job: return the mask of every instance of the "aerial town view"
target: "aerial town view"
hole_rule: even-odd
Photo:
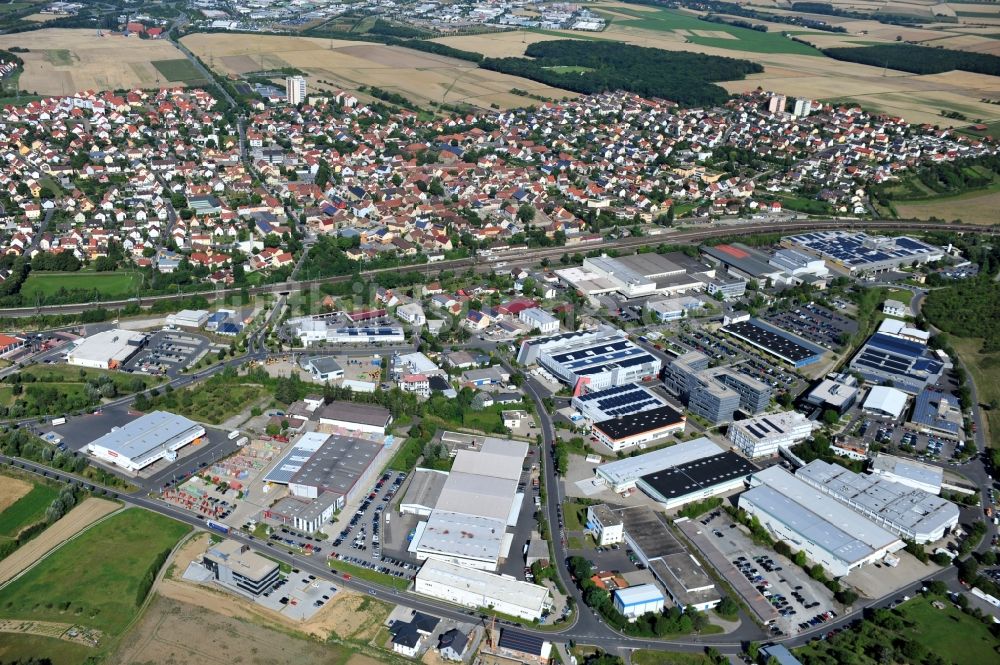
[[[13,0],[0,7],[0,665],[405,665],[892,665],[980,665],[1000,662],[1000,4],[989,0],[475,0]]]

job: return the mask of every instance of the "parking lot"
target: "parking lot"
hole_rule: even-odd
[[[123,371],[165,375],[172,378],[194,363],[211,350],[212,345],[207,338],[184,331],[161,330],[152,334],[146,347],[123,366]]]
[[[709,557],[728,579],[738,579],[741,583],[733,585],[750,606],[759,605],[762,598],[778,614],[772,625],[772,635],[794,634],[831,620],[840,612],[829,590],[792,562],[765,547],[756,545],[740,526],[736,525],[724,511],[716,511],[686,524],[685,533],[693,529],[702,533],[701,544],[715,548],[721,557]]]
[[[793,309],[774,312],[764,315],[761,319],[816,344],[832,350],[841,348],[844,339],[857,333],[859,327],[855,321],[814,303],[806,303]]]
[[[338,589],[327,581],[310,574],[304,574],[294,568],[291,573],[281,578],[271,590],[265,592],[256,599],[259,604],[282,614],[294,620],[304,621],[309,619],[335,596]]]

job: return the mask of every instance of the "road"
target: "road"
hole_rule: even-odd
[[[557,258],[567,253],[616,250],[620,251],[661,244],[697,244],[712,238],[752,234],[812,230],[851,229],[911,231],[930,230],[972,231],[994,235],[994,231],[979,226],[915,221],[809,220],[778,223],[753,223],[713,226],[694,230],[687,230],[655,236],[632,237],[570,247],[538,248],[501,257],[506,263],[533,264],[544,258]],[[264,285],[248,288],[230,288],[211,291],[212,296],[220,298],[245,292],[251,295],[268,293],[277,294],[288,294],[317,287],[322,284],[343,282],[356,279],[355,274]],[[97,303],[70,304],[0,309],[0,317],[22,317],[43,314],[62,314],[79,313],[93,308]],[[491,271],[496,265],[480,257],[440,261],[434,264],[435,271],[454,270],[471,267],[481,271]],[[362,271],[359,276],[370,277],[383,273],[422,269],[424,264],[409,265]],[[160,301],[172,301],[190,297],[193,293],[175,293],[142,297],[143,303],[149,304]],[[102,301],[99,306],[109,309],[121,308],[137,300],[131,299]]]

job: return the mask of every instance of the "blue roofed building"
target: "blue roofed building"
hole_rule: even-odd
[[[631,621],[648,612],[659,612],[663,610],[665,599],[663,594],[654,584],[642,584],[614,590],[613,599],[614,606],[620,613]]]
[[[911,395],[916,395],[938,380],[946,368],[944,361],[928,348],[925,343],[876,331],[854,356],[850,363],[850,368],[859,373],[868,381],[875,384],[887,384]]]
[[[953,396],[927,387],[916,396],[913,414],[910,422],[922,429],[929,430],[933,433],[951,438],[960,438],[963,424],[962,413],[957,399]]]

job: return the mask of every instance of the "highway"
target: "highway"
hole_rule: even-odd
[[[755,223],[718,225],[692,230],[668,231],[660,235],[633,237],[595,243],[549,248],[539,248],[501,256],[496,259],[508,264],[534,263],[546,258],[557,258],[566,253],[615,250],[624,251],[661,244],[697,244],[712,238],[768,233],[791,233],[796,231],[846,229],[867,229],[885,231],[960,231],[995,234],[993,228],[964,224],[893,220],[879,220],[875,221],[830,219],[832,220],[800,220],[777,223]],[[270,294],[288,294],[314,288],[322,284],[343,282],[356,279],[355,274],[270,284],[247,288],[232,288],[186,293],[176,293],[108,301],[0,309],[0,317],[25,317],[43,314],[66,314],[77,313],[98,307],[117,309],[138,302],[142,304],[183,299],[196,295],[219,298],[240,294],[245,290],[249,295]],[[437,272],[471,267],[482,272],[492,270],[498,265],[482,256],[436,262],[432,264],[416,264],[363,271],[358,274],[362,277],[371,277],[381,273],[432,269]]]

